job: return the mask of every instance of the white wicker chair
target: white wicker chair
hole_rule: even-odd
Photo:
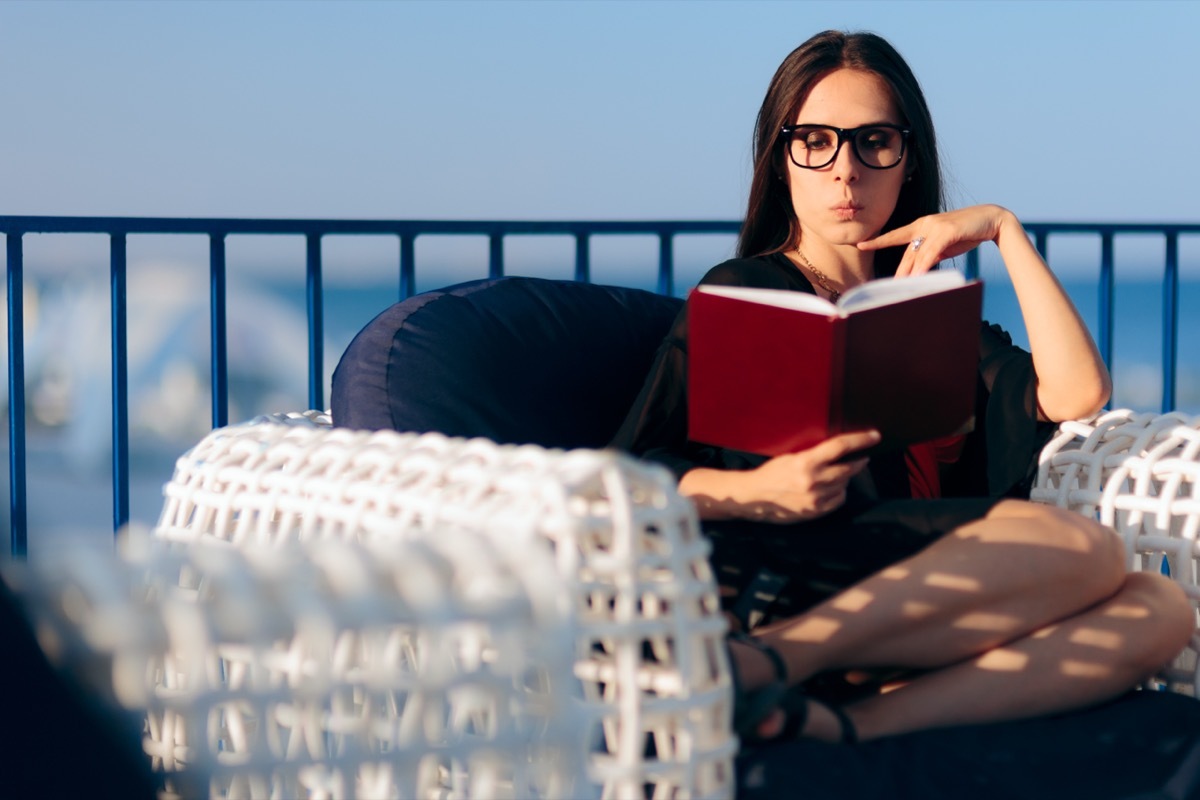
[[[385,542],[436,539],[446,527],[484,532],[492,541],[526,550],[532,542],[549,554],[569,590],[561,612],[577,626],[575,675],[580,683],[586,725],[587,772],[593,793],[608,798],[696,798],[733,796],[732,692],[724,642],[725,625],[694,509],[677,494],[669,473],[611,452],[503,446],[484,440],[329,428],[324,414],[273,416],[214,431],[178,461],[156,534],[175,543],[217,539],[239,546],[333,537]],[[534,579],[542,568],[532,561],[527,565]]]
[[[1114,410],[1089,421],[1065,422],[1041,454],[1039,471],[1031,496],[1032,500],[1078,511],[1116,529],[1125,541],[1131,570],[1162,570],[1165,561],[1168,572],[1200,611],[1197,537],[1200,532],[1200,417]],[[1162,676],[1168,688],[1200,697],[1200,634],[1193,636],[1190,646]]]
[[[392,542],[436,538],[445,527],[484,531],[493,542],[541,543],[570,587],[565,616],[579,623],[575,670],[589,715],[588,774],[594,790],[606,797],[731,797],[734,740],[729,729],[730,689],[714,586],[692,508],[678,497],[668,474],[611,453],[503,446],[480,440],[331,429],[324,414],[310,412],[269,417],[215,431],[179,460],[156,535],[190,543],[215,538],[243,546],[332,537]],[[1120,411],[1086,422],[1066,422],[1043,454],[1033,499],[1097,516],[1125,536],[1133,569],[1158,569],[1163,555],[1193,601],[1198,601],[1195,543],[1200,516],[1200,419]],[[1171,689],[1194,693],[1200,680],[1195,653],[1199,638],[1166,678]]]
[[[512,556],[479,535],[445,531],[435,539],[381,546],[334,541],[241,550],[213,541],[182,548],[154,540],[125,548],[124,554],[79,548],[14,576],[46,648],[62,668],[91,678],[97,693],[146,715],[144,749],[165,779],[164,797],[276,798],[515,798],[572,796],[582,770],[579,721],[571,697],[571,632],[556,609],[561,595],[553,584],[529,584],[524,566],[545,556],[527,552],[518,570]]]

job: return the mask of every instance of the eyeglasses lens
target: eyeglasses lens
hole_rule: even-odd
[[[885,127],[859,128],[851,132],[854,151],[862,163],[871,168],[889,168],[898,164],[903,154],[904,139],[900,130]],[[797,165],[809,168],[819,168],[827,165],[835,159],[841,144],[839,132],[833,128],[805,127],[796,130],[791,138],[791,157]]]

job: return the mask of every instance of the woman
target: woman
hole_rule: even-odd
[[[825,32],[792,51],[775,74],[757,118],[753,183],[736,259],[714,267],[701,282],[790,289],[831,297],[872,278],[920,274],[987,241],[995,243],[1010,275],[1028,332],[1030,354],[1015,348],[999,328],[983,327],[976,430],[967,436],[920,444],[897,454],[852,458],[879,439],[873,430],[836,436],[803,452],[768,459],[686,441],[686,319],[681,313],[614,445],[674,468],[681,492],[693,499],[715,546],[713,558],[726,602],[745,626],[765,622],[730,647],[739,682],[738,733],[772,737],[787,723],[797,734],[832,741],[862,740],[928,728],[1035,716],[1097,704],[1133,687],[1182,650],[1195,624],[1183,591],[1158,575],[1125,572],[1123,547],[1114,532],[1078,515],[1013,498],[1027,495],[1037,452],[1054,422],[1094,414],[1109,399],[1110,378],[1079,315],[1011,212],[987,205],[941,213],[941,182],[932,123],[920,86],[897,51],[875,34]],[[905,677],[898,689],[869,692],[843,704],[820,676],[876,677],[898,671]],[[774,710],[783,687],[803,684],[808,693],[788,695],[788,717]]]

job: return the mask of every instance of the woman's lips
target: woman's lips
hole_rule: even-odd
[[[844,203],[833,207],[832,211],[836,218],[840,220],[851,220],[857,217],[859,213],[863,210],[863,206],[858,204],[848,203]]]

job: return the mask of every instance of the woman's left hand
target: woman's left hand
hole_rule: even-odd
[[[965,253],[987,241],[995,242],[1021,309],[1037,379],[1037,405],[1041,418],[1056,421],[1088,417],[1103,407],[1111,393],[1111,380],[1087,328],[1074,305],[1030,239],[1017,217],[1011,211],[995,205],[980,205],[919,218],[912,223],[857,244],[860,250],[868,251],[907,245],[895,273],[897,277],[926,273],[943,260]]]
[[[858,244],[860,250],[872,251],[895,246],[907,245],[896,272],[897,277],[925,273],[934,268],[940,261],[961,255],[988,241],[995,242],[999,237],[1002,228],[1010,218],[1015,221],[1015,216],[1009,211],[997,205],[979,205],[919,218],[911,223]],[[919,247],[912,246],[916,240],[920,241]]]

